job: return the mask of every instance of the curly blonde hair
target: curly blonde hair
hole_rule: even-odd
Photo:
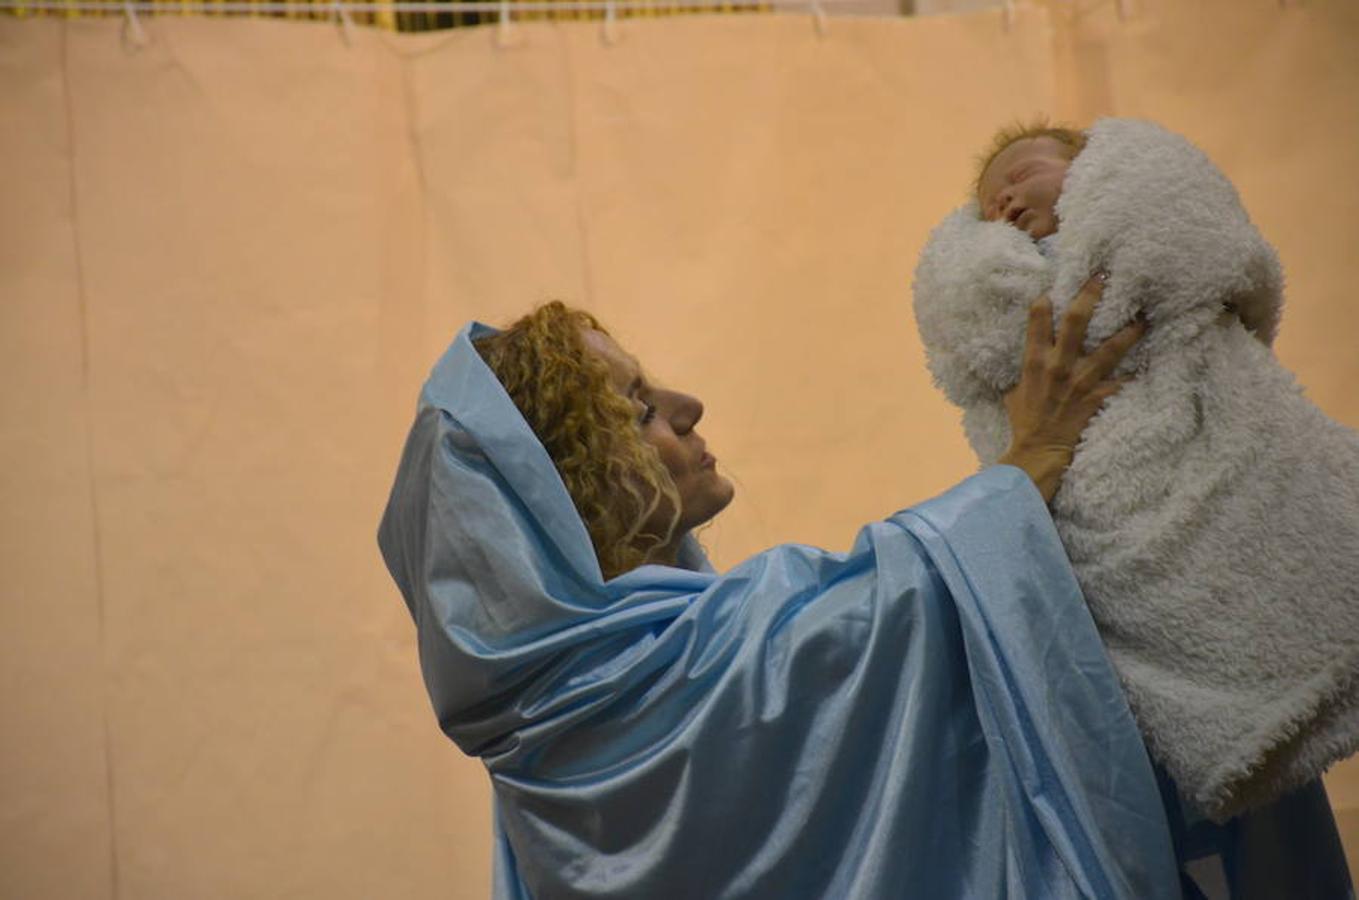
[[[1085,147],[1087,140],[1085,132],[1070,126],[1049,123],[1046,118],[1039,117],[1027,123],[1019,121],[997,130],[986,150],[977,157],[977,165],[972,185],[972,195],[979,198],[983,178],[988,167],[1001,152],[1017,141],[1041,137],[1053,138],[1064,145],[1070,152],[1068,157],[1073,160]]]
[[[680,513],[680,500],[673,480],[654,447],[644,441],[633,403],[613,387],[607,363],[584,345],[583,333],[586,328],[608,333],[593,316],[556,300],[542,305],[498,333],[473,342],[551,457],[589,533],[604,577],[608,579],[648,562],[672,541]],[[662,509],[670,523],[659,535],[644,531],[647,523]]]

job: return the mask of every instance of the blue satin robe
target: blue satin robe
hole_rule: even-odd
[[[494,786],[497,898],[1042,898],[1179,898],[1179,882],[1166,819],[1150,763],[1041,498],[1022,471],[1000,465],[973,477],[940,497],[864,527],[848,554],[788,544],[754,556],[725,574],[713,573],[694,543],[686,545],[687,568],[649,565],[604,582],[586,532],[550,459],[469,341],[488,330],[476,323],[461,332],[428,379],[379,532],[379,547],[417,625],[422,671],[439,725],[462,750],[483,760]]]

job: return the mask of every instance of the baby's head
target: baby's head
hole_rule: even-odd
[[[1083,132],[1068,127],[1052,126],[1041,120],[1034,123],[1003,128],[996,134],[988,151],[981,157],[975,186],[975,194],[983,219],[990,221],[1007,221],[1037,240],[1055,233],[1059,227],[1055,209],[1070,162],[1084,149],[1086,137]]]

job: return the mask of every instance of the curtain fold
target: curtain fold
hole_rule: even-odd
[[[0,716],[6,734],[0,742],[4,819],[0,848],[0,893],[16,896],[105,896],[113,880],[117,854],[113,842],[114,766],[106,730],[110,717],[104,635],[107,624],[101,587],[101,550],[95,525],[98,508],[90,417],[86,282],[72,194],[74,154],[70,118],[71,87],[66,77],[67,35],[57,23],[2,23],[0,33],[0,151],[5,185],[0,210],[0,449],[3,495],[0,505],[0,636]]]

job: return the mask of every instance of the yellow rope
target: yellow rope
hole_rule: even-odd
[[[495,22],[497,15],[464,13],[458,0],[449,0],[446,12],[399,13],[394,8],[395,0],[373,0],[380,6],[376,11],[350,14],[355,21],[376,26],[393,32],[434,30],[444,27],[467,27],[475,23],[485,24]],[[615,11],[617,18],[652,18],[701,13],[735,14],[743,12],[769,12],[773,8],[767,3],[746,7],[736,7],[731,0],[720,0],[714,7],[691,10],[682,5],[686,0],[644,0],[640,8]],[[581,9],[563,8],[570,0],[549,0],[549,6],[535,9],[523,9],[524,0],[509,0],[515,21],[600,21],[608,15],[605,9]],[[247,0],[249,18],[272,15],[292,20],[328,20],[334,16],[330,0],[279,0],[289,3],[289,9],[279,14],[263,14],[257,6],[269,0]],[[51,10],[33,10],[20,4],[7,12],[20,19],[35,15],[52,15],[67,18],[118,16],[122,6],[114,0],[110,0],[107,8],[84,11],[72,8],[76,0],[62,0],[62,8]],[[222,8],[226,0],[175,0],[170,13],[179,16],[201,16],[215,18],[229,16]]]
[[[391,7],[393,0],[378,0],[385,7],[376,12],[375,17],[376,25],[390,31],[396,31],[397,27],[395,15]]]

